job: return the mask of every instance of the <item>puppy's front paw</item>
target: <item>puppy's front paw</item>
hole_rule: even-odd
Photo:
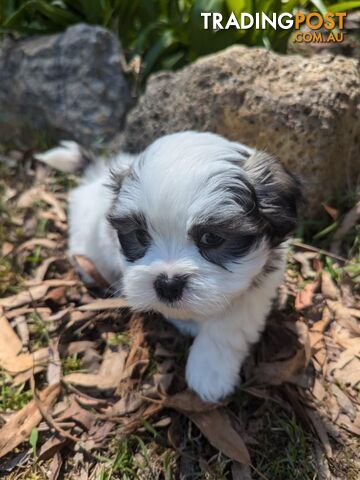
[[[194,343],[190,352],[186,367],[186,379],[189,387],[195,391],[203,400],[211,402],[216,402],[231,394],[239,380],[239,376],[240,362],[236,355],[231,350],[224,350],[211,343],[207,344],[203,341],[197,342],[197,338]]]

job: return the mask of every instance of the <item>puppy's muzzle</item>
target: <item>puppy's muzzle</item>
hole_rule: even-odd
[[[167,274],[163,273],[158,276],[154,282],[154,288],[157,295],[160,301],[172,303],[178,301],[182,298],[183,292],[187,282],[188,277],[185,275],[176,275],[170,278],[169,278]]]

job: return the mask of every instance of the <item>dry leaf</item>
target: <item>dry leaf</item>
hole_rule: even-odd
[[[232,480],[252,480],[251,471],[249,466],[241,464],[235,461],[232,464],[231,468]]]
[[[329,298],[335,300],[339,298],[339,291],[330,275],[327,271],[323,270],[321,276],[321,290],[323,294],[326,298]]]
[[[344,306],[339,302],[335,301],[327,300],[327,304],[331,311],[334,313],[336,321],[343,327],[348,329],[356,335],[360,335],[360,322],[353,317],[360,317],[360,311],[356,310],[357,309],[349,308]]]
[[[140,408],[144,404],[144,400],[137,392],[130,391],[117,402],[113,406],[109,414],[111,416],[120,416],[127,415],[134,412]]]
[[[62,375],[62,369],[61,360],[58,348],[58,339],[56,340],[52,338],[49,343],[49,361],[47,371],[47,380],[49,385],[57,384],[60,383]]]
[[[188,389],[174,395],[165,397],[162,402],[165,407],[169,407],[179,411],[183,413],[194,412],[208,412],[218,408],[220,404],[206,402],[201,399],[196,393]]]
[[[312,391],[313,396],[315,397],[318,402],[321,402],[324,398],[326,394],[326,392],[322,383],[318,378],[315,378],[314,385]]]
[[[280,385],[289,380],[293,376],[302,371],[306,365],[306,357],[304,348],[299,348],[293,356],[286,360],[274,362],[260,362],[254,373],[254,376],[257,382],[267,385]]]
[[[34,238],[29,240],[28,240],[23,243],[16,249],[17,253],[19,253],[25,250],[32,250],[34,247],[39,246],[49,249],[54,249],[58,248],[58,242],[45,238]]]
[[[0,317],[0,367],[7,371],[9,373],[15,375],[21,372],[24,372],[28,370],[32,370],[35,366],[42,364],[46,364],[48,359],[48,348],[42,348],[32,354],[28,353],[20,353],[22,349],[22,343],[13,330],[8,321],[5,317]]]
[[[334,221],[338,218],[338,210],[324,203],[322,203],[322,205],[325,210],[330,216]]]
[[[62,260],[64,261],[66,257],[64,255],[63,257],[59,256],[53,256],[44,260],[39,267],[37,267],[34,278],[34,281],[40,284],[44,280],[47,273],[50,267],[53,263],[57,261]]]
[[[41,447],[37,458],[38,461],[47,460],[54,456],[54,454],[63,448],[68,441],[69,440],[54,435],[49,438]]]
[[[15,327],[20,338],[22,343],[23,349],[28,347],[30,340],[30,335],[28,325],[25,316],[21,315],[21,316],[16,317],[14,321]]]
[[[331,385],[331,390],[337,399],[338,403],[341,408],[342,413],[343,413],[349,416],[350,420],[355,420],[356,415],[356,411],[354,406],[347,395],[334,383],[332,384]]]
[[[186,414],[190,419],[195,424],[210,443],[210,444],[230,458],[242,464],[250,465],[251,462],[249,453],[244,441],[232,425],[230,418],[224,409],[218,409],[206,412],[187,412]]]
[[[36,404],[35,400],[33,400],[12,416],[8,422],[0,429],[0,458],[4,456],[11,451],[28,438],[32,430],[40,423],[42,416]],[[47,387],[38,394],[43,406],[46,410],[50,409],[60,393],[60,385],[58,384]]]
[[[326,454],[330,459],[332,456],[332,448],[328,436],[326,428],[321,418],[317,412],[311,409],[306,409],[306,412],[316,433],[324,448]]]
[[[317,279],[316,281],[306,284],[304,288],[303,289],[298,291],[295,301],[295,309],[298,311],[302,310],[312,305],[313,301],[313,296],[319,284],[318,280]]]
[[[51,206],[61,222],[66,222],[67,219],[65,211],[58,200],[55,196],[55,195],[47,191],[42,191],[41,194],[41,198],[43,201],[47,203]]]
[[[29,288],[29,290],[23,291],[15,295],[14,295],[0,299],[0,307],[2,307],[10,309],[22,306],[22,305],[30,303],[30,304],[34,301],[36,301],[44,297],[48,290],[48,285],[40,285]]]
[[[116,389],[123,378],[124,372],[125,362],[128,354],[127,350],[123,348],[114,350],[107,348],[103,357],[103,361],[97,374],[77,373],[71,373],[62,378],[65,382],[86,387],[95,387],[101,390],[112,389]]]
[[[301,272],[302,276],[306,279],[315,278],[316,274],[316,273],[313,269],[310,263],[310,261],[314,259],[318,256],[317,253],[311,252],[297,252],[292,255],[293,259],[300,263],[301,267]]]
[[[14,249],[14,245],[8,242],[4,242],[2,245],[2,256],[5,257],[11,253]]]
[[[58,452],[56,452],[51,462],[50,462],[47,474],[47,480],[57,480],[59,476],[63,461],[62,458],[61,454]]]
[[[78,310],[83,311],[93,311],[110,310],[117,309],[128,308],[128,304],[124,299],[120,298],[110,298],[106,299],[102,299],[96,300],[90,303],[78,307]]]
[[[81,271],[85,272],[87,276],[91,278],[96,285],[103,289],[107,289],[111,286],[104,277],[100,273],[92,262],[86,256],[82,255],[76,255],[72,257],[78,268]]]

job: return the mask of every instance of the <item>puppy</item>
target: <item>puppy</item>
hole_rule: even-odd
[[[298,182],[271,156],[213,134],[189,131],[161,137],[139,155],[120,154],[106,163],[96,162],[88,165],[81,185],[71,191],[69,206],[69,255],[83,254],[92,260],[101,274],[116,288],[116,294],[125,296],[129,305],[136,311],[158,311],[182,331],[195,337],[187,360],[186,377],[189,386],[205,400],[215,402],[232,393],[239,379],[239,370],[251,344],[258,340],[284,271],[287,244],[286,240],[296,225],[298,200],[301,196]],[[73,171],[88,160],[75,142],[64,142],[61,146],[36,157],[62,170]]]

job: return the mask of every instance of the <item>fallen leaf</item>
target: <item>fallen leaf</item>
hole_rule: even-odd
[[[37,459],[37,461],[47,460],[54,456],[54,454],[60,450],[68,443],[68,439],[65,439],[57,435],[53,435],[41,446]]]
[[[321,381],[317,378],[315,378],[314,385],[312,391],[312,393],[315,398],[318,402],[322,402],[326,394],[325,388],[324,387]]]
[[[301,267],[301,273],[303,277],[303,278],[308,279],[315,278],[316,274],[310,263],[311,260],[315,259],[318,255],[317,253],[313,252],[297,252],[292,255],[293,259],[299,263],[300,263]]]
[[[25,316],[21,315],[21,316],[16,317],[14,321],[15,327],[19,336],[20,337],[23,349],[28,347],[30,340],[30,335],[28,325]]]
[[[39,201],[41,198],[41,194],[42,188],[37,186],[38,187],[34,187],[27,190],[21,194],[17,201],[17,206],[20,208],[29,208],[35,201]]]
[[[330,310],[334,313],[336,321],[342,326],[348,329],[357,335],[360,335],[360,322],[356,320],[355,316],[360,318],[360,311],[355,309],[346,307],[339,302],[330,300],[327,300],[327,304]]]
[[[351,421],[349,417],[343,414],[338,416],[337,422],[340,426],[344,428],[350,432],[356,435],[360,436],[360,426],[356,425],[356,423]]]
[[[29,240],[28,240],[23,243],[16,249],[17,253],[23,252],[25,250],[32,250],[34,247],[39,246],[49,249],[54,249],[58,248],[58,242],[45,238],[34,238]]]
[[[231,468],[232,480],[252,480],[251,471],[249,466],[241,464],[235,461],[233,461]]]
[[[268,385],[280,385],[288,380],[293,376],[302,371],[306,365],[306,357],[304,348],[299,348],[291,358],[282,361],[272,362],[260,362],[254,372],[254,377],[258,383]]]
[[[347,348],[342,352],[340,354],[337,360],[333,363],[332,368],[335,369],[342,369],[348,363],[353,360],[355,356],[360,356],[360,341],[358,340],[356,344],[351,346]]]
[[[323,270],[321,276],[321,290],[323,294],[326,298],[329,298],[335,300],[339,298],[340,294],[340,293],[333,280],[331,276],[327,271]]]
[[[104,354],[102,363],[101,364],[99,372],[95,374],[89,373],[70,373],[63,378],[63,381],[67,383],[79,385],[85,387],[95,387],[101,390],[116,389],[123,378],[126,358],[128,354],[127,350],[123,348],[114,350],[107,348]]]
[[[44,297],[48,290],[48,285],[39,285],[30,288],[15,295],[10,296],[0,299],[0,307],[8,308],[10,309],[22,306],[22,305],[34,302]]]
[[[42,284],[40,283],[44,280],[47,273],[51,265],[55,262],[61,260],[65,260],[66,256],[60,257],[62,256],[53,256],[44,260],[38,268],[37,266],[33,280],[37,283]]]
[[[22,349],[22,342],[15,333],[8,321],[3,315],[0,319],[0,367],[7,371],[9,373],[13,375],[29,370],[31,370],[36,366],[42,364],[46,364],[48,359],[48,348],[43,348],[32,354],[27,352],[25,353],[20,353]]]
[[[10,452],[28,438],[32,430],[40,423],[42,416],[36,404],[35,400],[32,400],[23,408],[12,416],[8,422],[0,429],[0,458]],[[58,384],[47,387],[39,393],[39,397],[42,402],[43,406],[46,410],[50,409],[60,393],[60,385]]]
[[[72,257],[78,268],[81,271],[85,272],[87,276],[91,278],[96,285],[103,289],[107,289],[111,286],[104,277],[100,273],[90,259],[83,255],[76,255]]]
[[[70,400],[70,404],[61,414],[56,417],[56,422],[59,423],[65,422],[68,420],[73,421],[87,431],[91,428],[91,426],[95,424],[96,420],[96,415],[92,412],[81,407],[75,399],[73,395]]]
[[[349,416],[350,420],[354,420],[356,416],[356,411],[354,406],[348,396],[334,383],[332,384],[331,385],[331,390],[333,394],[336,398],[341,409],[342,413],[343,413]]]
[[[47,480],[57,480],[59,476],[63,461],[60,452],[56,452],[51,462],[50,462],[47,474]]]
[[[59,339],[50,338],[48,350],[49,352],[49,358],[47,372],[47,380],[49,385],[57,384],[60,383],[62,375],[62,368],[60,356],[58,348],[58,343]]]
[[[134,412],[140,408],[144,403],[144,399],[136,392],[130,391],[118,401],[113,405],[110,411],[109,416],[120,416],[127,415]]]
[[[338,210],[324,203],[322,203],[322,205],[324,209],[330,216],[333,220],[336,220],[338,217]]]
[[[84,305],[79,306],[77,309],[81,311],[96,311],[117,309],[128,308],[127,302],[122,298],[110,298],[106,299],[100,299]]]
[[[65,211],[58,200],[55,196],[55,195],[47,191],[41,191],[40,195],[42,200],[47,203],[51,206],[61,222],[66,222],[67,219]]]
[[[11,253],[14,249],[14,245],[8,242],[4,242],[2,245],[2,256],[5,257]]]
[[[312,305],[313,301],[313,296],[319,284],[318,280],[317,280],[310,283],[306,284],[304,288],[298,291],[298,292],[295,299],[295,308],[298,312]]]
[[[360,362],[357,358],[353,358],[350,362],[345,365],[342,369],[336,369],[332,372],[335,378],[342,383],[346,385],[350,385],[355,388],[360,382]]]
[[[326,428],[321,418],[318,413],[314,410],[307,408],[306,410],[307,414],[316,433],[324,448],[326,454],[328,458],[332,458],[332,448],[328,436]]]
[[[195,424],[210,443],[212,445],[218,450],[230,458],[242,464],[249,465],[251,464],[250,455],[244,441],[232,425],[230,418],[226,411],[223,408],[218,409],[206,412],[187,412],[186,414],[190,419]]]
[[[219,408],[219,404],[207,402],[203,401],[196,393],[188,389],[181,392],[171,396],[167,396],[163,398],[162,403],[165,407],[169,407],[184,413],[198,412],[199,413],[208,412],[215,409]]]

